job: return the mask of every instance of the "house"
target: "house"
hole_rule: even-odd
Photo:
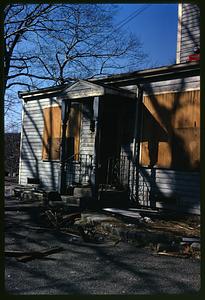
[[[19,183],[24,185],[35,183],[49,190],[57,190],[62,195],[71,195],[74,188],[92,194],[93,201],[109,206],[126,206],[170,209],[200,214],[199,194],[200,169],[200,68],[199,61],[190,59],[190,55],[194,54],[194,47],[200,47],[199,42],[194,36],[199,34],[195,27],[192,34],[192,27],[187,28],[189,21],[188,15],[183,11],[195,11],[192,25],[199,16],[198,8],[189,4],[179,4],[179,13],[177,55],[177,64],[163,67],[109,76],[101,79],[85,80],[78,80],[72,84],[19,93],[23,101],[20,165],[19,172]]]

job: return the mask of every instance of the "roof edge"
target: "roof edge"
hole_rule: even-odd
[[[184,63],[165,66],[154,68],[141,70],[132,72],[128,72],[119,74],[112,75],[102,78],[95,78],[83,80],[92,83],[101,84],[101,85],[105,84],[106,85],[110,83],[113,84],[122,82],[126,82],[130,80],[134,80],[141,79],[143,82],[143,77],[147,80],[165,75],[169,75],[175,73],[179,73],[186,72],[195,71],[199,72],[200,68],[200,62],[187,62],[189,63]],[[59,92],[61,92],[68,88],[68,87],[74,83],[69,83],[71,84],[66,84],[52,87],[44,88],[36,90],[28,91],[19,91],[18,94],[19,98],[21,98],[25,100],[32,97],[38,96],[49,95],[53,95]]]
[[[131,78],[140,78],[147,77],[151,78],[159,75],[170,74],[174,72],[179,72],[177,73],[195,70],[200,70],[200,62],[187,62],[183,63],[165,66],[155,68],[147,69],[131,72],[113,75],[108,76],[100,79],[91,79],[91,81],[108,83],[117,81],[120,82],[120,80],[128,80]]]

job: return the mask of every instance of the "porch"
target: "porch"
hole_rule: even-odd
[[[61,195],[68,196],[80,195],[92,199],[95,204],[102,203],[106,206],[127,207],[130,199],[130,180],[131,176],[130,172],[134,154],[133,134],[135,123],[135,118],[137,106],[137,98],[135,93],[122,89],[98,85],[79,80],[64,91],[62,98],[62,140],[60,152],[59,185],[59,192]],[[69,125],[70,114],[73,103],[79,103],[81,117],[79,143],[78,152],[75,151],[75,136],[73,139],[73,147],[68,156],[68,149],[66,135]]]

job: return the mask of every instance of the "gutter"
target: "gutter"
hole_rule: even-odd
[[[38,89],[39,90],[26,91],[18,92],[19,99],[20,98],[21,98],[25,100],[35,97],[38,97],[45,96],[45,94],[48,95],[58,94],[58,93],[63,91],[64,89],[68,87],[68,85],[61,85],[53,87]]]
[[[180,78],[184,76],[188,77],[200,75],[200,66],[199,62],[191,62],[187,63],[179,64],[169,66],[139,71],[134,72],[115,75],[100,79],[92,79],[92,81],[107,84],[125,85],[132,84],[132,83],[139,84],[148,82],[161,81],[167,79],[174,79]]]
[[[140,84],[148,82],[160,81],[164,80],[175,79],[183,77],[200,76],[200,62],[189,62],[187,63],[177,64],[173,65],[143,70],[132,72],[113,75],[99,79],[94,78],[92,79],[87,79],[88,82],[92,83],[108,85],[109,84],[119,86],[124,86],[132,84]],[[18,92],[18,96],[26,101],[27,100],[31,100],[37,97],[41,98],[42,96],[49,95],[49,96],[53,95],[58,96],[60,91],[61,92],[73,84],[62,85],[30,91],[26,91]]]

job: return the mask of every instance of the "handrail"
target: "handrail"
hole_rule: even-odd
[[[66,181],[68,186],[72,186],[76,184],[89,184],[91,181],[93,166],[93,155],[89,154],[83,154],[77,153],[67,158],[65,162],[66,172]]]
[[[64,160],[63,161],[64,163],[70,161],[72,161],[72,158],[74,161],[75,157],[81,157],[86,156],[91,158],[94,156],[90,154],[85,154],[77,153],[75,154],[74,154],[70,156]]]

